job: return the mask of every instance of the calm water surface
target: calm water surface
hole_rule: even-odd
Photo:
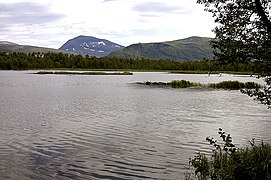
[[[132,76],[101,76],[39,75],[29,74],[33,71],[0,71],[0,179],[7,179],[161,179],[183,179],[183,174],[190,158],[198,151],[209,153],[211,148],[205,140],[206,135],[218,138],[217,131],[220,127],[232,134],[234,142],[240,146],[246,145],[253,138],[271,143],[271,136],[269,132],[271,128],[271,111],[238,91],[190,89],[154,88],[133,84],[139,81],[167,81],[184,79],[196,82],[211,83],[225,80],[254,81],[262,83],[262,81],[251,77],[223,76],[188,75],[161,73],[136,73]]]

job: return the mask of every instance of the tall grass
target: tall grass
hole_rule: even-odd
[[[199,83],[196,83],[184,80],[175,80],[170,83],[171,87],[176,88],[181,88],[198,87],[206,88],[223,89],[233,90],[246,89],[258,89],[262,87],[261,85],[254,82],[245,82],[245,83],[237,81],[225,81],[217,83],[207,84],[207,85]]]
[[[209,84],[208,86],[209,88],[222,89],[236,90],[243,89],[258,89],[262,87],[261,85],[254,82],[245,82],[245,83],[237,81],[222,81],[224,82]]]
[[[233,153],[219,152],[215,151],[212,156],[208,158],[207,156],[200,154],[195,157],[192,161],[192,165],[194,169],[192,173],[187,173],[186,180],[205,180],[209,179],[230,180],[271,180],[271,146],[268,144],[262,142],[261,144],[251,146],[240,149]]]
[[[239,149],[235,147],[232,143],[230,135],[228,135],[229,139],[224,139],[225,144],[220,145],[212,139],[207,140],[217,148],[213,152],[212,156],[208,157],[204,155],[199,154],[193,158],[190,162],[192,166],[192,171],[186,173],[186,180],[205,180],[209,179],[214,180],[271,180],[271,145],[264,143],[257,144],[253,141],[251,142],[251,146]]]
[[[176,88],[181,88],[196,87],[202,87],[202,84],[198,83],[194,83],[189,81],[183,80],[175,80],[170,83],[171,87]]]

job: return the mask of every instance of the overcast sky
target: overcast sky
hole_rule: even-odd
[[[68,40],[80,35],[93,36],[98,38],[107,39],[122,45],[127,46],[134,43],[157,42],[180,39],[192,36],[214,37],[212,30],[214,27],[213,19],[209,13],[204,11],[204,6],[196,4],[196,0],[0,0],[0,41],[8,41],[21,44],[58,48]]]

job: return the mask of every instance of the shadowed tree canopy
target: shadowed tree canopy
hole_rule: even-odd
[[[271,16],[271,0],[197,0],[197,3],[205,5],[205,10],[212,13],[216,23],[219,25],[213,30],[216,36],[214,40],[211,43],[214,49],[215,59],[224,64],[253,61],[257,61],[255,70],[262,75],[270,75],[271,71]]]

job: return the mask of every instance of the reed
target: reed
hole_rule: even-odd
[[[203,85],[199,83],[194,83],[189,81],[183,80],[175,80],[170,83],[171,87],[176,88],[182,88],[197,87],[203,87]]]
[[[224,82],[216,83],[208,84],[208,88],[221,89],[235,90],[246,89],[258,89],[262,87],[260,84],[253,82],[245,82],[245,83],[237,81],[222,81]]]
[[[139,84],[155,86],[159,85],[160,86],[170,86],[173,88],[202,88],[219,89],[232,90],[251,89],[258,89],[263,87],[259,84],[254,82],[245,82],[245,83],[237,81],[225,81],[217,83],[205,84],[197,83],[184,80],[173,80],[175,81],[167,82],[149,82],[151,81],[143,82],[144,83],[139,82],[136,84]]]

